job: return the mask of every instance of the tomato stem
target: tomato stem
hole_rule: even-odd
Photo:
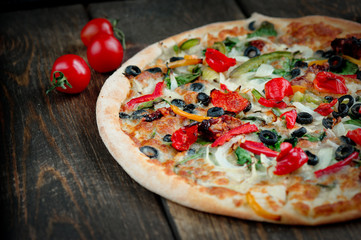
[[[66,85],[71,88],[72,88],[71,84],[68,81],[64,74],[60,71],[54,71],[53,74],[53,79],[51,83],[52,85],[52,87],[47,90],[46,93],[47,94],[53,90],[57,87],[62,87],[60,88],[66,89]]]
[[[117,27],[118,21],[117,19],[109,19],[109,20],[111,23],[112,24],[114,33],[116,38],[118,38],[121,42],[124,50],[126,49],[125,36],[125,35],[120,28]]]

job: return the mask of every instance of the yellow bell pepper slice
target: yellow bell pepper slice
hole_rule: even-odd
[[[168,63],[168,68],[172,68],[171,69],[183,66],[193,65],[198,64],[202,62],[202,59],[196,59],[191,58],[187,59],[183,59]]]
[[[170,105],[171,108],[175,114],[185,117],[189,119],[194,120],[199,122],[203,122],[201,121],[205,120],[212,118],[210,117],[201,116],[189,113],[182,110],[176,106],[174,105]]]
[[[292,87],[291,85],[293,92],[294,93],[298,92],[305,93],[306,89],[306,87],[298,85],[293,85]]]
[[[312,66],[314,64],[319,65],[323,65],[326,61],[327,63],[328,59],[324,59],[322,60],[318,60],[312,61],[308,63],[308,66]]]
[[[360,68],[361,64],[361,59],[359,60],[346,55],[343,55],[342,57],[351,62],[359,66]]]
[[[281,216],[276,214],[271,213],[266,210],[259,205],[256,201],[253,195],[249,192],[246,193],[246,198],[249,205],[254,211],[256,214],[264,218],[276,221],[279,221],[281,218]]]

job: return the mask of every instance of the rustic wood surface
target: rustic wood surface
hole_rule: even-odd
[[[0,13],[0,199],[1,213],[1,237],[7,239],[361,239],[361,220],[318,227],[293,227],[247,221],[204,213],[183,207],[149,192],[132,180],[112,158],[99,137],[95,119],[95,108],[96,100],[103,83],[110,74],[100,74],[93,71],[91,83],[83,93],[71,96],[57,92],[46,95],[52,63],[61,55],[70,53],[77,54],[86,59],[86,50],[79,37],[81,29],[90,19],[97,17],[117,18],[127,38],[125,61],[147,45],[177,33],[212,22],[231,20],[249,17],[253,11],[273,16],[295,17],[313,14],[320,14],[344,18],[361,22],[361,4],[358,0],[344,1],[307,0],[293,1],[280,0],[266,1],[222,0],[174,1],[160,0],[154,1],[136,0],[45,8]]]

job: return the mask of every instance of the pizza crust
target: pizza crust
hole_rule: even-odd
[[[249,19],[217,23],[212,24],[181,33],[154,44],[146,48],[134,56],[126,62],[106,80],[102,88],[97,101],[96,110],[96,115],[97,123],[100,135],[105,145],[113,157],[132,178],[147,189],[158,194],[163,197],[185,206],[202,211],[245,219],[260,221],[266,221],[284,224],[316,225],[320,224],[343,221],[360,217],[361,211],[357,210],[325,217],[321,217],[314,219],[306,217],[302,217],[293,209],[289,205],[280,212],[281,216],[281,221],[275,221],[263,218],[257,215],[248,205],[244,194],[232,192],[231,190],[223,192],[219,194],[215,191],[212,193],[205,187],[194,184],[179,176],[173,173],[167,172],[163,166],[150,159],[140,152],[138,148],[128,135],[122,132],[119,117],[119,110],[123,101],[126,99],[130,89],[130,84],[127,78],[123,74],[127,65],[136,65],[142,69],[162,54],[164,49],[171,47],[183,39],[193,37],[198,37],[210,32],[215,32],[225,28],[229,29],[235,26],[240,26],[255,20],[259,21],[268,20],[275,24],[279,28],[284,28],[290,21],[304,21],[315,22],[324,21],[342,27],[345,34],[349,33],[361,28],[360,24],[349,21],[320,16],[313,16],[296,19],[289,19],[271,18],[258,14],[254,14]]]

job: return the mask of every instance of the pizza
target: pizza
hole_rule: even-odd
[[[361,24],[345,20],[321,16],[312,16],[288,19],[268,17],[255,13],[249,19],[211,24],[175,35],[147,47],[126,62],[105,81],[98,98],[96,112],[100,136],[113,157],[131,177],[144,187],[172,201],[197,210],[251,220],[284,224],[317,225],[354,219],[361,216],[361,72]]]

